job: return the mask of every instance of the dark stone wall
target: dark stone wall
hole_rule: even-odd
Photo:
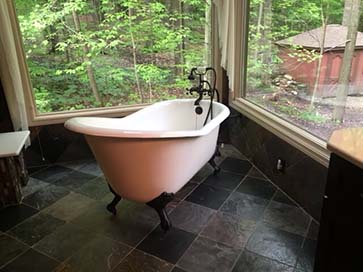
[[[231,143],[236,147],[262,171],[281,189],[285,192],[298,203],[311,215],[319,221],[328,169],[306,155],[259,125],[236,111],[232,110],[231,116],[227,121]],[[286,160],[286,167],[283,173],[276,170],[276,165],[279,158]]]
[[[49,125],[29,128],[31,132],[30,139],[31,137],[31,146],[26,149],[24,154],[25,156],[25,161],[27,168],[37,168],[52,163],[62,161],[68,161],[93,158],[93,156],[83,136],[69,131],[64,128],[63,124],[57,125]],[[7,104],[2,86],[0,80],[0,133],[13,131],[13,128]]]
[[[62,162],[94,158],[85,140],[83,135],[72,132],[64,128],[63,124],[58,124],[56,125],[49,125],[30,128],[31,134],[31,146],[26,149],[25,154],[25,161],[28,168],[35,168],[56,162]]]

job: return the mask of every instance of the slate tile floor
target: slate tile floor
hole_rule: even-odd
[[[101,171],[94,161],[80,161],[55,164],[38,171],[31,171],[31,178],[28,187],[24,188],[24,199],[21,205],[0,210],[0,272],[7,271],[53,271],[62,272],[75,271],[154,272],[208,272],[212,271],[225,272],[306,272],[313,271],[314,255],[318,225],[293,201],[269,181],[266,177],[231,146],[227,145],[222,150],[222,157],[217,159],[222,169],[218,176],[213,176],[211,167],[206,165],[176,195],[175,199],[167,208],[174,226],[166,235],[158,225],[159,221],[155,211],[145,205],[123,200],[118,206],[118,216],[111,216],[105,209],[106,203],[112,199]]]

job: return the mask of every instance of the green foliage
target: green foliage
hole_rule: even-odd
[[[56,1],[46,0],[16,0],[15,2],[38,111],[47,112],[90,108],[100,106],[127,105],[141,102],[139,91],[151,101],[174,98],[183,96],[187,82],[182,71],[203,64],[204,51],[205,0],[184,0],[184,10],[180,10],[172,1],[112,0],[89,1],[85,0],[60,0]],[[97,102],[92,91],[95,87],[103,102]],[[91,82],[90,75],[94,76],[96,82]],[[141,82],[137,87],[136,74]]]
[[[37,89],[38,88],[33,88],[35,96],[36,107],[38,111],[38,112],[42,113],[51,111],[51,98],[49,94],[49,91],[43,88]]]
[[[283,113],[287,115],[291,118],[297,118],[301,120],[308,121],[315,123],[324,123],[328,121],[328,119],[314,110],[311,111],[306,109],[301,109],[290,105],[286,105],[281,103],[276,103],[276,108],[280,111],[278,112]]]
[[[327,24],[341,23],[343,14],[344,2],[339,0],[272,0],[250,0],[249,32],[248,41],[247,84],[250,90],[262,90],[267,89],[271,84],[271,79],[276,74],[280,72],[279,67],[282,61],[279,57],[279,49],[275,43],[280,40],[289,38],[300,33],[321,27],[322,23],[322,19],[327,19]],[[310,63],[315,61],[320,58],[319,52],[312,50],[307,50],[298,45],[291,45],[289,56],[294,58],[301,63]]]
[[[301,114],[297,115],[302,119],[307,121],[311,121],[315,123],[324,123],[328,121],[328,119],[320,114],[316,111],[312,111],[306,110],[299,113]]]

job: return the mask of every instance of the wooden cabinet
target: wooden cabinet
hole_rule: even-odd
[[[343,272],[363,272],[363,162],[360,157],[363,153],[363,148],[359,148],[359,144],[363,146],[363,138],[359,137],[359,143],[355,151],[359,156],[350,156],[353,154],[341,153],[346,150],[341,149],[331,148],[332,151],[329,168],[326,189],[323,204],[315,263],[315,272],[332,272],[336,271]],[[358,141],[354,141],[351,143],[357,143]],[[341,140],[340,144],[344,144]]]

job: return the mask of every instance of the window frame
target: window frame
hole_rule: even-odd
[[[105,107],[101,107],[68,111],[59,111],[48,113],[39,113],[36,107],[34,94],[32,90],[32,85],[26,61],[25,54],[20,27],[15,7],[14,1],[7,1],[8,6],[11,13],[11,24],[13,29],[17,53],[19,61],[19,68],[21,76],[24,93],[24,97],[28,123],[29,127],[63,123],[69,119],[75,117],[87,116],[118,117],[124,117],[133,113],[151,104],[150,103],[140,104]],[[211,42],[212,66],[214,65],[216,52],[216,36],[214,31],[212,31]],[[211,13],[213,26],[217,25],[216,24],[214,6],[213,4]]]
[[[68,119],[73,117],[90,116],[124,117],[141,109],[149,104],[139,104],[123,106],[118,106],[103,108],[102,107],[78,110],[46,113],[39,113],[36,108],[35,97],[32,90],[32,86],[27,64],[26,63],[25,53],[18,19],[16,12],[14,1],[8,1],[11,22],[14,33],[16,47],[16,51],[19,58],[19,67],[23,85],[25,105],[28,119],[28,123],[30,127],[35,126],[64,123]]]
[[[321,139],[292,123],[267,110],[258,104],[252,102],[246,98],[246,83],[247,61],[248,40],[250,1],[248,0],[241,0],[240,2],[242,12],[240,22],[242,38],[238,40],[241,42],[241,55],[238,51],[234,53],[240,60],[241,65],[240,68],[241,73],[236,75],[241,77],[241,79],[236,86],[234,91],[234,95],[231,100],[230,106],[280,138],[284,140],[305,154],[324,166],[328,167],[329,163],[330,153],[327,148],[327,143]]]

